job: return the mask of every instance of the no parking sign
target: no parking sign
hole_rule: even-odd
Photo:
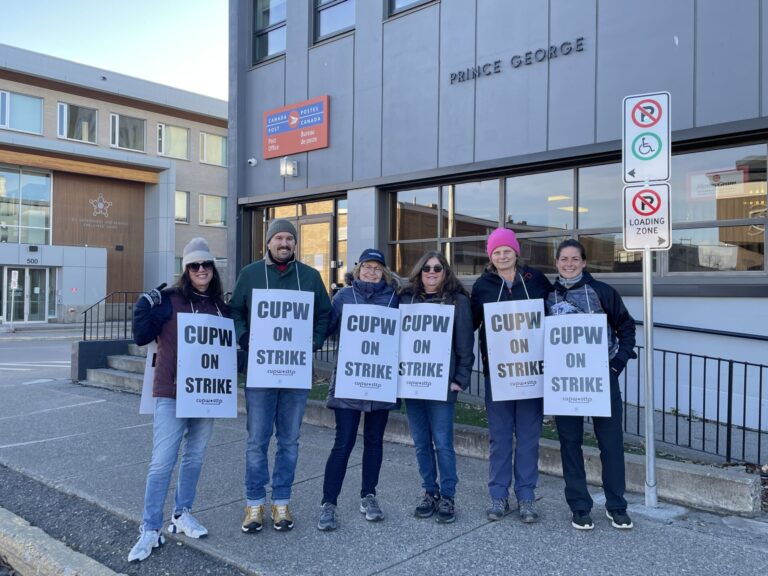
[[[627,184],[651,181],[663,181],[669,179],[671,158],[670,149],[670,94],[665,92],[624,97],[623,103],[624,120],[623,129],[623,179]]]
[[[670,186],[665,183],[656,183],[651,185],[639,186],[625,186],[624,191],[623,216],[623,242],[625,250],[630,251],[644,250],[646,247],[652,250],[668,250],[671,246],[670,197]]]

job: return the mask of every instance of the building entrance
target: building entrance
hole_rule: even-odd
[[[3,270],[3,299],[2,308],[4,321],[10,323],[47,322],[48,268],[37,268],[6,266]]]

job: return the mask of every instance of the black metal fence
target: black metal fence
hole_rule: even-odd
[[[141,292],[132,292],[121,291],[111,293],[103,299],[90,307],[83,312],[83,341],[97,340],[132,339],[132,327],[133,307]]]

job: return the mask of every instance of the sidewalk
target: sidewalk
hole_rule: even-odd
[[[484,512],[487,501],[487,461],[459,456],[458,519],[452,526],[414,518],[412,511],[421,493],[413,447],[387,442],[378,493],[387,520],[372,525],[358,511],[362,439],[353,453],[339,505],[340,528],[326,534],[316,529],[325,461],[333,442],[333,430],[305,423],[292,503],[296,526],[291,533],[278,533],[267,527],[258,534],[243,534],[238,527],[242,516],[245,439],[245,419],[218,420],[204,466],[194,513],[210,531],[210,537],[197,541],[177,536],[141,564],[127,564],[125,557],[138,532],[152,434],[150,417],[138,415],[138,396],[81,386],[64,381],[29,383],[7,381],[0,384],[0,463],[10,468],[9,477],[22,475],[14,482],[6,482],[0,494],[0,506],[43,510],[52,533],[63,534],[69,544],[88,543],[87,554],[115,572],[128,574],[185,573],[176,570],[195,553],[222,567],[211,572],[275,575],[446,574],[664,574],[669,573],[724,574],[739,566],[739,574],[763,574],[768,562],[768,527],[763,516],[754,520],[710,514],[666,505],[658,511],[644,508],[642,494],[629,494],[635,530],[615,531],[605,517],[600,489],[593,489],[595,530],[587,533],[572,529],[560,479],[542,474],[538,491],[541,521],[524,526],[514,514],[496,523],[487,522]],[[36,496],[38,491],[14,496],[14,490],[31,490],[38,481],[66,499]],[[105,517],[82,524],[80,517],[99,510]]]

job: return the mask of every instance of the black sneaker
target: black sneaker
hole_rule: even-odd
[[[619,529],[633,529],[633,524],[631,519],[625,510],[606,510],[606,515],[611,521],[613,527]]]
[[[439,501],[437,507],[437,514],[436,521],[439,523],[451,523],[455,521],[455,507],[453,498],[443,496]]]
[[[415,509],[414,515],[419,518],[430,518],[438,509],[438,504],[440,501],[440,496],[427,493],[425,493],[422,499]]]
[[[572,514],[572,526],[579,530],[592,530],[594,527],[594,523],[591,516],[588,512],[577,511]]]

